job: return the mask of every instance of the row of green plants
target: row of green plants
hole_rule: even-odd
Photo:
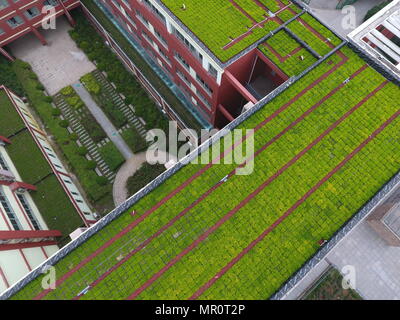
[[[303,24],[297,19],[290,23],[286,26],[295,34],[306,43],[315,51],[320,55],[323,56],[327,54],[332,50],[329,46],[329,41],[327,40],[324,42],[313,33]],[[304,15],[303,14],[302,19]]]
[[[52,134],[56,143],[60,150],[64,155],[66,162],[77,176],[89,199],[94,202],[100,199],[109,193],[111,187],[107,183],[104,177],[99,177],[94,170],[95,165],[93,162],[86,159],[80,154],[78,146],[76,142],[78,138],[76,134],[70,134],[67,129],[68,125],[68,121],[60,121],[59,114],[59,110],[55,109],[51,104],[52,98],[45,95],[42,86],[28,64],[22,61],[18,60],[13,63],[13,68],[21,85],[24,89],[33,109],[38,115],[48,131]]]
[[[232,258],[235,251],[244,247],[279,216],[278,213],[295,202],[311,187],[313,181],[330,171],[334,164],[341,159],[342,154],[338,154],[335,158],[331,158],[326,144],[319,144],[316,152],[300,163],[289,170],[257,199],[251,202],[233,218],[227,222],[202,244],[162,277],[154,286],[159,295],[155,295],[153,290],[145,291],[140,297],[144,299],[152,298],[170,297],[183,299],[189,297],[193,291],[212,277],[214,273]],[[184,248],[188,246],[203,232],[236,206],[253,190],[274,173],[327,128],[335,120],[353,105],[353,101],[360,101],[366,90],[353,98],[353,89],[349,87],[344,98],[354,99],[338,109],[334,98],[322,106],[318,112],[289,132],[269,147],[266,152],[267,156],[260,156],[255,163],[255,172],[248,176],[234,177],[213,192],[211,196],[190,210],[189,216],[183,219],[191,224],[189,229],[184,222],[178,223],[149,244],[141,255],[129,260],[125,266],[131,270],[138,270],[140,264],[148,265],[148,271],[141,278],[135,278],[135,271],[129,279],[131,292],[165,265],[165,256],[174,257]],[[160,222],[166,222],[185,208],[184,198],[192,195],[187,191],[159,208],[158,216],[144,222],[143,228],[157,225],[160,228]],[[331,135],[341,143],[334,143],[335,149],[342,150],[344,146],[353,145],[343,137],[352,137],[353,132],[348,130],[373,110],[374,103],[370,103],[370,108],[362,111],[357,116],[346,121],[341,131]],[[257,134],[264,143],[273,137],[269,130]],[[106,285],[104,281],[87,298],[96,294],[106,293]],[[225,171],[219,167],[212,170],[215,175],[224,177]],[[123,268],[114,271],[112,276],[117,278],[123,274]],[[298,105],[290,107],[293,113],[301,113],[301,107]],[[115,298],[125,298],[126,292],[114,295]],[[134,207],[139,213],[146,209],[139,205]],[[201,179],[207,189],[214,185]],[[322,168],[315,162],[317,158],[326,166]],[[271,212],[269,216],[262,216],[262,211]],[[197,198],[205,190],[196,190]],[[282,117],[286,126],[291,121]],[[314,129],[314,123],[319,121],[319,126]],[[314,167],[319,168],[317,172],[309,169]],[[241,195],[237,197],[227,197],[232,194]],[[174,245],[166,245],[173,239]],[[328,136],[323,142],[329,144]],[[312,179],[306,182],[302,177]],[[229,283],[224,284],[228,287],[233,285]],[[367,85],[368,91],[373,89]],[[297,186],[297,190],[293,190],[293,186]],[[348,73],[353,70],[349,67]]]

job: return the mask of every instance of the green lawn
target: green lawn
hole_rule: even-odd
[[[60,230],[64,237],[68,237],[70,233],[79,227],[84,226],[82,219],[79,216],[55,175],[52,174],[36,185],[38,191],[30,193],[35,203],[42,215],[48,227],[53,230]]]
[[[23,121],[19,116],[4,90],[0,90],[0,110],[1,114],[0,119],[0,136],[8,137],[17,132],[23,128],[25,128],[25,125]]]
[[[11,144],[7,146],[7,151],[19,173],[23,181],[27,183],[34,184],[53,172],[51,168],[44,156],[27,129],[10,138],[11,140]]]
[[[398,111],[399,88],[390,82],[379,91],[373,91],[384,84],[385,79],[373,69],[369,67],[347,47],[341,51],[350,59],[310,90],[299,93],[338,64],[342,58],[338,55],[334,55],[241,124],[239,128],[254,128],[278,110],[282,111],[258,130],[254,138],[255,150],[259,150],[269,141],[273,141],[255,160],[254,172],[247,176],[234,175],[211,192],[208,191],[238,165],[214,165],[184,189],[158,207],[134,229],[121,237],[47,295],[46,299],[67,299],[72,298],[177,215],[190,206],[190,210],[163,232],[157,235],[136,254],[85,295],[84,299],[125,299],[144,284],[201,235],[229,212],[231,216],[217,228],[155,279],[137,298],[142,299],[187,299],[206,283],[256,239],[260,240],[201,295],[201,299],[267,299],[318,250],[320,239],[328,239],[372,197],[400,168],[400,136],[397,129],[400,124],[400,118],[396,118],[383,129],[382,125]],[[187,165],[149,194],[136,203],[132,208],[104,228],[55,265],[59,278],[165,197],[205,165]],[[12,298],[16,299],[32,298],[42,291],[39,277]],[[356,72],[360,73],[344,87],[340,84]],[[380,127],[382,131],[371,141],[366,140]],[[290,124],[307,112],[307,116],[290,128]],[[243,202],[251,192],[255,197],[247,203]],[[277,219],[281,219],[276,228],[269,229]],[[368,141],[364,148],[357,149],[364,141]],[[289,127],[278,139],[272,139]],[[254,193],[263,183],[265,188]],[[329,180],[320,183],[329,174]],[[134,208],[135,218],[130,214]]]

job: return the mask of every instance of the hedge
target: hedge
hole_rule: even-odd
[[[135,172],[135,174],[128,179],[127,183],[128,195],[133,195],[134,194],[145,186],[166,170],[165,166],[159,164],[153,165],[149,165],[151,164],[145,162],[139,170]]]
[[[125,162],[125,159],[116,147],[112,142],[108,142],[107,144],[99,148],[98,150],[104,160],[110,169],[110,170],[115,171]]]

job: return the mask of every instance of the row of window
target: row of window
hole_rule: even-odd
[[[168,64],[171,69],[171,61],[166,51],[162,50],[164,46],[166,50],[169,50],[168,43],[166,39],[161,34],[143,15],[138,9],[134,10],[136,17],[159,41],[161,45],[152,40],[148,33],[142,30],[142,36],[161,57],[160,59],[151,51],[148,52],[155,57],[158,63],[162,65],[167,72],[170,70],[164,65]],[[197,99],[209,110],[213,109],[208,99],[213,95],[213,90],[202,77],[198,75],[178,52],[174,52],[176,60],[182,64],[189,74],[203,87],[210,97],[207,99],[199,90],[194,89],[189,79],[177,68],[176,71],[178,75],[193,92],[197,95]],[[137,25],[130,17],[124,7],[115,0],[112,0],[115,6],[131,24],[125,22],[121,18],[122,23],[126,24],[127,28],[131,33],[135,34],[132,30],[130,24],[137,29]],[[164,16],[148,1],[144,0],[147,6],[164,22],[166,21]],[[129,4],[126,1],[122,0],[129,10],[133,11]],[[190,95],[194,104],[198,105],[198,101]],[[201,58],[200,60],[203,60],[201,54],[199,54]]]
[[[16,214],[6,196],[1,186],[0,188],[0,202],[1,206],[4,210],[14,230],[19,231],[17,230],[22,230],[22,226]],[[24,194],[18,193],[17,197],[21,204],[26,214],[32,225],[35,230],[40,230],[42,229],[35,215]]]
[[[14,29],[24,24],[26,22],[25,21],[21,16],[17,15],[6,20],[7,25],[11,28]],[[35,6],[32,7],[24,11],[23,14],[28,20],[30,20],[40,15],[41,11]],[[57,0],[47,0],[43,1],[43,7],[49,6],[54,7],[58,5],[59,4]],[[10,0],[0,0],[0,10],[7,8],[9,6],[9,2]],[[4,30],[0,28],[0,35],[4,34],[5,32]],[[21,0],[12,0],[15,3]],[[63,0],[63,2],[67,1],[68,0]]]

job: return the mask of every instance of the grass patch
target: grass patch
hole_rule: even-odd
[[[51,168],[41,151],[33,139],[28,130],[24,130],[11,138],[12,143],[6,147],[7,151],[23,181],[27,183],[34,184],[41,180],[52,172]]]
[[[20,117],[18,113],[15,109],[4,90],[0,90],[0,110],[1,114],[0,119],[0,135],[5,136],[3,137],[8,137],[22,129],[26,127],[23,121]]]
[[[82,220],[76,211],[70,200],[67,196],[60,183],[54,174],[53,174],[36,184],[37,190],[36,192],[31,192],[31,195],[35,203],[42,215],[49,229],[54,230],[59,230],[63,234],[63,238],[67,238],[71,232],[84,225]]]

